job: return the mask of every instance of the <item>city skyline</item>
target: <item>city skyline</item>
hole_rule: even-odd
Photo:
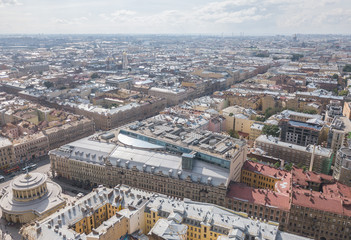
[[[351,2],[344,0],[324,0],[320,1],[314,0],[309,1],[295,0],[290,1],[282,0],[268,0],[262,1],[252,0],[214,1],[210,0],[200,1],[166,1],[154,0],[147,3],[135,0],[131,1],[78,1],[72,2],[65,0],[58,2],[51,2],[39,0],[30,1],[26,0],[0,0],[0,33],[5,34],[72,34],[76,33],[81,34],[219,34],[236,36],[241,35],[267,35],[300,33],[305,34],[350,34],[349,28],[351,21]]]

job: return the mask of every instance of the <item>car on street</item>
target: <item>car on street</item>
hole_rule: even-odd
[[[28,166],[27,166],[22,169],[22,172],[26,172],[27,170],[30,171],[37,168],[37,164],[32,164]]]

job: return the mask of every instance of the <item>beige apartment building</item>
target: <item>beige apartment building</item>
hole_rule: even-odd
[[[274,157],[279,158],[287,162],[295,164],[299,166],[306,166],[309,170],[311,163],[311,158],[314,151],[314,155],[312,165],[312,170],[317,172],[322,173],[328,174],[330,170],[332,159],[332,155],[333,151],[330,149],[324,148],[320,146],[313,147],[313,145],[309,145],[306,147],[294,144],[281,141],[271,136],[261,135],[256,139],[255,143],[255,147],[259,148],[266,152],[270,156]]]
[[[5,139],[3,140],[4,148],[9,155],[3,157],[4,161],[2,166],[5,168],[17,164],[40,157],[47,155],[49,150],[54,149],[69,142],[77,140],[81,138],[86,137],[94,133],[94,122],[84,117],[83,119],[66,123],[60,126],[53,127],[33,134],[20,137],[11,141],[7,139],[7,142]],[[12,158],[12,151],[14,156]],[[0,167],[1,169],[1,162]]]
[[[179,104],[183,101],[187,99],[190,95],[188,91],[184,89],[170,89],[153,87],[148,90],[148,94],[152,96],[161,98],[165,98],[167,102],[167,106],[173,106]]]
[[[250,130],[249,140],[253,141],[257,139],[262,133],[262,129],[263,131],[264,124],[259,123],[255,123],[251,125]]]
[[[16,160],[16,159],[13,146],[11,141],[9,139],[2,137],[0,139],[0,169],[4,169],[15,164]]]
[[[254,124],[256,120],[251,120],[255,118],[255,113],[254,111],[249,109],[245,109],[244,107],[236,106],[231,106],[221,110],[221,114],[223,115],[226,120],[225,129],[226,131],[233,130],[234,130],[240,133],[248,136],[250,133],[252,124]]]
[[[25,161],[26,161],[47,155],[47,154],[49,150],[49,144],[48,137],[43,134],[45,133],[41,132],[39,132],[34,134],[18,138],[12,141],[15,154],[16,160],[19,163]]]
[[[167,101],[165,98],[152,98],[144,100],[138,103],[134,102],[126,104],[125,105],[110,109],[105,109],[98,106],[88,105],[64,106],[64,108],[75,113],[76,114],[84,116],[94,121],[96,130],[109,130],[123,125],[133,121],[140,120],[156,115],[166,107]]]
[[[51,167],[53,176],[63,177],[70,180],[94,186],[101,184],[112,186],[119,184],[126,184],[146,190],[177,197],[185,197],[200,201],[223,205],[227,187],[231,181],[240,181],[241,167],[246,159],[246,146],[243,141],[220,134],[202,131],[183,130],[181,137],[176,136],[175,132],[182,133],[178,127],[165,126],[156,121],[152,127],[151,120],[147,124],[152,131],[141,126],[138,132],[135,125],[131,125],[99,135],[95,135],[63,146],[50,152]],[[189,144],[196,140],[199,146]],[[165,135],[157,137],[163,130]],[[166,131],[175,133],[167,135]],[[163,136],[171,138],[166,140]]]
[[[47,136],[50,150],[53,149],[57,148],[69,142],[71,142],[90,135],[94,133],[95,129],[94,125],[94,121],[87,118],[83,118],[81,119],[73,122],[69,122],[60,126],[51,128],[43,131],[46,136]]]

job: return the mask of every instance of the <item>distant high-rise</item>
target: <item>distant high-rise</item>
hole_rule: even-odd
[[[128,61],[127,54],[126,52],[123,52],[122,63],[122,67],[123,69],[127,69],[128,65]]]

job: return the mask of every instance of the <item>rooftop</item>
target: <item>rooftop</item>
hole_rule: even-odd
[[[232,182],[229,187],[228,194],[227,192],[227,197],[235,200],[235,199],[243,201],[254,204],[258,204],[275,208],[278,208],[287,211],[290,209],[289,194],[287,193],[274,192],[274,191],[267,189],[257,189],[250,187],[245,184],[241,183],[236,183]]]
[[[30,173],[34,174],[30,179],[23,182],[20,181],[26,178],[26,174],[23,174],[14,180],[6,190],[6,192],[1,199],[0,204],[3,211],[14,214],[22,214],[28,212],[33,212],[37,215],[40,215],[61,204],[64,204],[65,201],[60,197],[61,191],[61,187],[57,184],[50,181],[46,181],[48,191],[42,197],[29,201],[16,201],[13,195],[13,186],[17,188],[17,190],[27,189],[27,182],[34,182],[35,184],[28,187],[31,188],[45,182],[46,178],[46,175],[39,173]],[[42,174],[44,176],[38,176]]]
[[[31,189],[35,188],[41,185],[47,181],[47,175],[39,173],[32,172],[32,173],[23,174],[16,178],[11,182],[11,185],[12,189],[18,190],[22,190]]]
[[[312,130],[317,131],[319,131],[324,127],[318,124],[316,124],[305,122],[296,121],[292,120],[289,120],[289,125],[296,127],[298,127]]]
[[[280,147],[289,148],[293,150],[304,152],[308,152],[312,154],[313,150],[313,146],[308,145],[307,147],[302,146],[280,141],[279,139],[271,136],[261,135],[256,139],[256,142],[260,142],[265,143],[272,144]],[[321,156],[328,157],[329,159],[332,153],[332,150],[328,148],[324,148],[320,146],[316,146],[315,150],[315,154]]]

